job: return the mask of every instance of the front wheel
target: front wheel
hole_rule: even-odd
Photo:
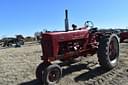
[[[45,69],[51,64],[47,63],[49,64],[44,63],[40,63],[36,69],[36,77],[39,81],[43,82],[42,79],[43,81],[43,77]]]
[[[50,63],[46,64],[42,63],[37,67],[36,74],[36,78],[40,81],[42,81],[40,82],[46,85],[53,85],[57,83],[60,79],[62,75],[62,71],[60,66],[56,64],[48,64]]]
[[[62,71],[60,66],[56,64],[54,64],[49,66],[48,66],[44,73],[44,78],[45,84],[52,85],[56,84],[56,82],[57,84],[60,79],[62,75]]]
[[[119,59],[119,40],[117,35],[116,34],[112,34],[108,36],[103,36],[99,42],[98,51],[97,52],[99,64],[104,68],[109,70],[115,67],[116,66],[117,66]]]

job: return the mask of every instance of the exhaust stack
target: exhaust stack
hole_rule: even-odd
[[[69,31],[69,27],[68,18],[68,10],[65,10],[65,30],[66,32]]]

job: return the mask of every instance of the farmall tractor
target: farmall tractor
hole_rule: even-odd
[[[79,28],[77,28],[77,26],[73,24],[73,26],[72,24],[73,30],[69,30],[68,17],[67,9],[65,12],[66,16],[65,21],[65,31],[52,32],[42,33],[42,38],[41,43],[43,55],[41,58],[44,61],[37,67],[36,72],[36,76],[38,80],[40,80],[43,84],[44,85],[52,85],[57,83],[60,79],[62,75],[62,68],[60,64],[54,62],[57,61],[61,61],[61,63],[64,63],[68,61],[72,61],[77,58],[82,56],[86,57],[88,54],[93,55],[97,53],[98,60],[100,65],[105,69],[110,70],[113,68],[118,65],[119,55],[119,40],[117,35],[109,32],[108,33],[102,32],[98,32],[98,28],[94,27],[92,22],[90,21],[86,21],[83,27]]]

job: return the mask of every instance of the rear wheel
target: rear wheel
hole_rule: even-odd
[[[97,53],[98,57],[99,64],[104,68],[109,70],[113,68],[118,64],[119,58],[119,43],[118,36],[116,34],[112,34],[108,36],[103,36],[99,42],[99,45]]]

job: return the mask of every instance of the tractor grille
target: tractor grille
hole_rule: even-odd
[[[49,40],[44,40],[42,44],[43,44],[42,48],[43,46],[43,56],[50,57],[53,55],[52,48],[52,43],[51,42],[53,41]]]

